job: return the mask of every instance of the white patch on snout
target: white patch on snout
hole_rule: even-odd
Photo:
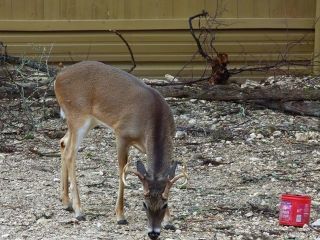
[[[155,233],[159,233],[160,234],[161,229],[159,228],[152,228],[148,227],[148,233],[155,232]]]

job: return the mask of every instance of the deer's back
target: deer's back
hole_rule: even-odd
[[[154,119],[157,111],[161,112],[160,118],[164,118],[168,123],[168,118],[171,126],[173,123],[173,118],[169,107],[165,101],[157,91],[151,88],[132,75],[119,69],[113,67],[99,62],[85,61],[73,65],[66,68],[59,73],[55,82],[55,92],[59,103],[68,118],[77,115],[81,116],[86,115],[90,115],[105,123],[114,129],[132,125],[136,128],[138,126],[145,127],[157,121],[161,121],[161,119]]]

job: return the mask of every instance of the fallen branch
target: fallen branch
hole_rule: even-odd
[[[204,87],[174,86],[169,86],[155,87],[160,93],[166,97],[187,98],[193,98],[212,101],[240,101],[257,100],[284,101],[282,102],[291,101],[302,101],[306,100],[319,101],[320,99],[320,89],[313,88],[305,89],[300,89],[296,88],[292,89],[285,88],[283,89],[276,86],[271,86],[252,88],[242,88],[237,85],[214,85],[216,86],[211,86],[206,89]]]
[[[51,157],[60,157],[60,154],[57,152],[41,152],[35,148],[31,147],[28,150],[31,152],[40,156]]]

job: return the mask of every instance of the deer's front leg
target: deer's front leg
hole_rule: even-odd
[[[176,227],[171,223],[171,219],[169,207],[166,210],[163,222],[163,228],[167,230],[174,230],[172,231],[176,230]]]
[[[118,138],[117,139],[117,148],[118,162],[119,180],[119,184],[118,195],[116,205],[116,210],[115,208],[116,213],[117,223],[121,225],[129,224],[125,218],[124,213],[124,185],[121,175],[122,177],[123,170],[127,162],[128,158],[128,145],[124,139]]]

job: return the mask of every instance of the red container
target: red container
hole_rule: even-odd
[[[305,224],[309,224],[310,218],[311,199],[309,196],[301,195],[283,194],[281,197],[280,211],[279,220],[279,224],[282,225],[296,226],[301,227]]]

